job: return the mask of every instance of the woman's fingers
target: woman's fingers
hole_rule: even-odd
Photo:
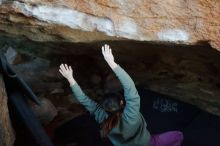
[[[106,55],[106,45],[103,46],[104,55]]]
[[[60,66],[60,70],[64,73],[66,71],[72,71],[72,70],[71,66],[69,66],[66,64],[61,64]]]
[[[72,70],[71,66],[69,66],[66,64],[61,64],[59,70],[59,71],[64,77],[68,79],[69,78],[72,76]]]
[[[59,71],[63,76],[63,73],[61,69],[59,69]]]
[[[65,71],[65,68],[63,64],[61,64],[60,69],[61,67],[62,71]]]
[[[61,64],[60,69],[60,70],[62,73],[62,75],[64,75],[66,71],[66,70],[63,64]]]
[[[108,52],[110,55],[110,46],[108,46]]]
[[[105,44],[102,48],[102,52],[105,57],[106,54],[106,46]]]
[[[71,66],[69,66],[69,69],[72,73],[72,69]]]
[[[111,50],[110,46],[108,46],[109,56],[111,54]]]
[[[68,72],[69,69],[67,64],[65,64],[65,68]]]
[[[108,46],[106,44],[106,54],[108,54]]]
[[[109,47],[110,46],[106,45],[107,50],[107,54],[109,54]]]
[[[112,55],[112,51],[109,45],[106,44],[102,46],[102,52],[103,56],[105,56]]]
[[[104,47],[104,51],[107,56],[110,52],[109,49],[109,45],[105,44]]]
[[[105,51],[107,48],[107,44],[105,44]]]
[[[61,75],[65,77],[65,74],[60,68],[59,71],[61,74]]]

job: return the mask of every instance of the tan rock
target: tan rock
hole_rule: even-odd
[[[13,146],[15,139],[14,131],[13,130],[9,116],[9,113],[7,103],[7,97],[3,80],[2,75],[0,72],[0,146]]]
[[[52,103],[51,101],[45,98],[41,98],[41,106],[34,104],[30,104],[32,105],[32,109],[33,109],[36,115],[42,124],[45,125],[49,124],[57,115],[58,112],[56,108]]]
[[[220,0],[196,0],[192,1],[188,0],[181,0],[177,1],[169,0],[156,0],[152,1],[148,0],[143,1],[141,0],[128,0],[124,1],[120,0],[80,0],[82,1],[72,0],[59,1],[57,0],[45,0],[47,1],[37,0],[32,1],[28,0],[22,0],[18,1],[4,1],[0,6],[0,30],[6,34],[12,36],[24,36],[36,41],[57,41],[80,42],[107,40],[130,39],[144,41],[157,41],[178,43],[185,44],[193,44],[201,42],[207,42],[213,47],[220,50]]]

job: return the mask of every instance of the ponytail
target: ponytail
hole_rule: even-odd
[[[109,133],[119,122],[121,118],[121,116],[123,112],[124,105],[121,104],[121,101],[123,101],[123,96],[117,93],[112,93],[105,94],[104,99],[102,103],[103,108],[108,114],[108,116],[101,125],[101,128],[100,133],[102,138],[106,137]]]
[[[107,135],[112,129],[113,128],[118,124],[121,118],[121,111],[120,111],[113,113],[109,114],[108,118],[102,123],[101,127],[101,131],[100,131],[102,139],[103,138],[107,136]]]

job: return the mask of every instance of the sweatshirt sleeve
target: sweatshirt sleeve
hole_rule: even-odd
[[[90,113],[91,114],[95,116],[95,120],[99,123],[102,123],[107,117],[107,113],[103,110],[99,104],[94,101],[84,94],[84,93],[81,89],[79,85],[77,83],[75,84],[71,86],[70,86],[73,93],[73,94],[76,98]]]
[[[139,116],[140,104],[140,97],[133,81],[130,76],[126,73],[124,69],[122,69],[119,65],[114,69],[113,70],[114,72],[120,81],[123,87],[124,91],[124,95],[126,103],[125,108],[123,113],[123,117],[127,122],[131,122],[131,123],[136,121],[137,120],[137,116]]]

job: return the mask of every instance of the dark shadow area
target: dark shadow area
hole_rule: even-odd
[[[89,146],[87,145],[94,146],[113,146],[107,138],[103,139],[100,137],[99,130],[99,124],[94,120],[95,119],[88,114],[90,113],[83,115],[71,120],[63,125],[56,129],[55,133],[54,142],[55,143],[58,145],[65,145],[72,144],[78,146]]]
[[[140,88],[139,89],[139,93],[141,97],[141,112],[145,118],[148,124],[148,128],[151,133],[159,133],[172,130],[179,130],[184,133],[184,137],[183,146],[219,146],[220,144],[219,137],[220,139],[220,117],[206,112],[201,110],[194,106],[174,99],[168,96]]]

